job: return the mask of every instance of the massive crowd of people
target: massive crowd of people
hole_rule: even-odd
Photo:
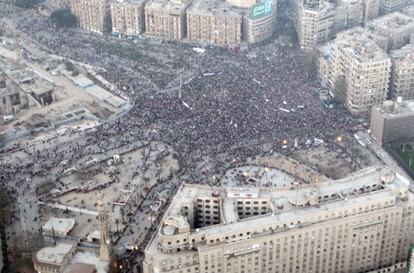
[[[121,145],[127,144],[136,139],[161,140],[181,150],[184,156],[200,158],[203,154],[216,155],[226,153],[230,154],[229,158],[245,158],[262,152],[251,144],[271,143],[273,151],[282,151],[282,142],[289,141],[291,146],[296,137],[300,146],[309,145],[315,137],[331,144],[338,135],[353,131],[358,124],[342,106],[327,107],[321,102],[315,91],[320,88],[318,80],[307,72],[302,53],[298,48],[271,42],[248,51],[236,52],[220,48],[209,48],[203,53],[194,52],[191,46],[172,43],[155,43],[151,41],[120,40],[116,38],[76,30],[56,29],[47,18],[32,10],[26,10],[13,17],[16,26],[50,52],[99,68],[103,77],[128,96],[134,104],[133,108],[121,118],[102,125],[84,143],[74,145],[70,160],[75,160],[89,151],[85,147],[96,145],[104,149],[115,140]],[[47,161],[40,161],[43,166],[37,168],[47,172],[65,157],[57,151],[47,151]],[[17,171],[21,170],[20,166],[7,166],[9,170],[2,173],[2,179],[7,179]],[[189,166],[194,165],[194,160],[190,160]],[[44,155],[40,152],[34,156]]]
[[[292,147],[295,138],[299,147],[311,146],[316,138],[327,143],[333,143],[338,135],[353,132],[358,122],[341,106],[328,107],[323,104],[316,92],[320,87],[318,79],[308,73],[299,48],[272,42],[239,53],[219,48],[207,48],[204,53],[195,53],[190,45],[142,40],[124,40],[71,29],[56,29],[47,19],[33,10],[26,10],[13,17],[16,26],[51,53],[96,67],[102,76],[130,98],[134,105],[129,112],[119,118],[100,125],[86,137],[81,136],[62,145],[57,145],[41,150],[28,144],[16,148],[30,160],[3,159],[1,163],[0,181],[14,180],[21,174],[28,176],[41,175],[50,176],[52,170],[64,160],[70,165],[89,153],[103,152],[125,145],[132,145],[137,140],[159,140],[172,145],[182,157],[185,164],[184,180],[216,184],[218,175],[224,173],[226,165],[222,162],[242,161],[246,158],[263,153],[262,144],[269,143],[273,151],[284,152],[284,146]],[[214,161],[204,165],[209,169],[201,169],[197,162],[205,161],[205,155]],[[26,183],[21,175],[18,183]],[[58,141],[51,139],[46,142]]]

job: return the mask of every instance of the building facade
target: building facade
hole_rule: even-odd
[[[153,37],[168,40],[182,40],[186,35],[186,11],[191,2],[190,0],[150,0],[145,7],[145,18],[146,34]]]
[[[368,21],[373,19],[379,16],[380,8],[380,0],[362,0],[364,9],[364,24]]]
[[[389,143],[391,142],[406,141],[410,139],[414,139],[414,101],[404,101],[400,96],[395,102],[391,101],[386,101],[381,105],[373,107],[371,114],[371,123],[370,128],[372,136],[378,143],[383,144]]]
[[[345,0],[343,1],[338,1],[335,8],[334,21],[333,29],[334,33],[336,33],[350,28],[362,24],[364,19],[364,9],[363,2],[359,0]]]
[[[327,41],[331,38],[333,33],[334,13],[334,5],[324,1],[307,0],[303,1],[292,1],[293,9],[294,13],[293,18],[294,24],[298,37],[300,46],[303,50],[308,51],[315,49],[316,46]]]
[[[356,28],[339,34],[335,40],[329,45],[325,55],[321,57],[321,62],[322,68],[319,69],[320,77],[327,87],[331,89],[337,100],[343,102],[351,113],[358,114],[369,110],[371,106],[382,103],[387,97],[389,85],[391,68],[391,60],[383,50],[365,35],[365,31],[359,28]]]
[[[117,2],[111,3],[112,34],[116,35],[136,36],[144,32],[145,28],[145,18],[144,7],[147,0],[132,0],[134,1],[122,2]]]
[[[253,44],[262,42],[272,37],[275,30],[277,17],[277,0],[269,0],[253,5],[245,14],[243,20],[243,36],[245,41],[249,44]]]
[[[413,194],[409,192],[407,184],[389,170],[370,168],[361,171],[341,180],[320,183],[316,186],[305,185],[297,189],[277,188],[215,188],[199,185],[182,185],[165,214],[161,224],[145,250],[144,273],[165,272],[213,273],[212,272],[235,273],[298,272],[335,272],[339,273],[358,272],[393,272],[394,268],[406,265],[410,244],[413,240]]]
[[[80,28],[81,27],[96,33],[103,33],[105,26],[105,21],[110,12],[110,8],[107,0],[71,0],[71,10],[73,14],[77,17]]]
[[[30,70],[24,67],[16,66],[0,59],[0,113],[4,115],[15,114],[24,109],[41,107],[53,103],[55,100],[55,84]]]
[[[66,269],[71,261],[73,256],[75,255],[76,250],[76,246],[71,244],[62,243],[58,243],[53,247],[46,247],[39,250],[33,257],[33,264],[36,272],[43,273],[63,273]]]
[[[392,51],[390,55],[391,57],[392,63],[391,84],[390,89],[392,98],[401,97],[405,100],[414,99],[414,46],[411,44],[405,46],[398,50]]]
[[[398,49],[405,45],[409,43],[411,37],[414,33],[414,19],[407,15],[403,14],[399,12],[395,12],[373,20],[369,22],[367,27],[368,31],[388,38],[388,50]]]
[[[241,10],[233,8],[224,2],[213,0],[203,1],[205,0],[197,0],[187,9],[187,39],[192,42],[221,45],[222,46],[239,46],[242,40],[242,17],[243,15]]]
[[[385,14],[399,10],[400,10],[414,3],[414,1],[412,0],[381,0],[381,12]]]

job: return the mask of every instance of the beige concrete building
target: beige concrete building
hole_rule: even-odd
[[[182,40],[186,35],[186,11],[192,0],[150,0],[145,7],[145,18],[146,34],[155,37],[167,40]]]
[[[339,273],[376,272],[391,272],[395,269],[406,265],[409,247],[413,240],[413,194],[408,191],[408,181],[387,169],[368,168],[341,180],[321,182],[317,185],[303,185],[298,188],[213,188],[201,185],[182,185],[165,214],[160,226],[145,250],[145,257],[143,265],[145,273],[166,272],[210,273],[215,272],[225,273],[310,272],[314,273],[331,272]]]
[[[35,270],[40,273],[63,273],[71,261],[73,256],[75,255],[76,247],[75,245],[63,243],[58,243],[53,247],[46,247],[39,250],[33,257],[33,262]]]
[[[270,38],[273,34],[276,26],[277,10],[277,0],[268,0],[254,5],[245,13],[243,20],[243,38],[247,43],[252,44],[258,43],[266,40]]]
[[[360,28],[356,28],[339,34],[337,38],[330,44],[322,48],[323,52],[320,62],[319,75],[324,84],[331,89],[337,100],[343,101],[351,113],[356,114],[367,111],[370,107],[381,103],[386,99],[389,85],[391,66],[391,61],[387,54],[365,35],[365,31]]]
[[[296,30],[301,48],[307,51],[313,50],[319,44],[326,42],[331,38],[333,33],[334,13],[334,8],[333,4],[324,1],[308,0],[302,1],[294,1],[292,2],[294,14],[293,18],[294,20],[294,26]]]
[[[232,47],[239,46],[242,40],[242,24],[243,10],[229,6],[230,5],[221,0],[195,0],[187,10],[187,39],[192,42],[208,44],[213,44]]]
[[[77,17],[80,27],[84,28],[91,31],[99,33],[104,33],[105,21],[106,17],[109,16],[110,9],[109,4],[107,0],[71,0],[71,10],[73,14]]]
[[[24,109],[35,108],[50,104],[55,101],[55,84],[30,70],[23,67],[13,65],[13,64],[0,60],[0,114],[15,114]]]
[[[375,18],[379,16],[380,8],[380,0],[362,0],[364,9],[364,23]]]
[[[115,35],[136,36],[144,32],[145,28],[145,18],[144,7],[147,0],[131,0],[129,1],[115,2],[111,4],[112,33]]]
[[[404,99],[414,99],[414,46],[411,44],[405,46],[398,50],[392,51],[390,55],[392,61],[391,86],[390,85],[391,96],[395,98],[397,97],[401,97]]]
[[[334,33],[336,33],[350,28],[359,25],[363,24],[364,9],[363,2],[359,0],[344,0],[340,1],[337,1],[337,5],[335,8],[334,22],[333,29]]]
[[[412,249],[411,247],[410,254],[409,265],[409,269],[408,273],[414,273],[414,246]]]
[[[368,31],[377,34],[381,35],[388,38],[389,42],[389,46],[387,47],[391,50],[394,49],[398,49],[405,45],[409,43],[411,37],[414,33],[414,19],[407,15],[403,14],[399,12],[394,12],[396,13],[389,14],[376,19],[369,22],[367,27]]]
[[[414,1],[412,0],[381,0],[381,12],[385,14],[399,10],[400,10],[414,3]]]
[[[370,129],[373,137],[378,143],[383,144],[398,141],[406,141],[409,139],[414,139],[414,100],[409,101],[405,101],[400,97],[394,101],[386,101],[381,105],[376,106],[372,108]]]
[[[66,237],[74,227],[76,222],[74,218],[63,218],[51,217],[42,227],[42,233],[47,236]]]

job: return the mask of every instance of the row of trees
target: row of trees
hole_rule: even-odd
[[[35,6],[35,5],[39,3],[39,0],[16,0],[15,5],[16,3],[16,6],[24,8],[31,8]]]
[[[77,24],[77,20],[76,16],[73,15],[70,9],[59,9],[61,10],[57,10],[51,13],[50,18],[55,25],[60,28],[61,27],[75,27]]]
[[[73,27],[77,26],[78,22],[78,21],[75,15],[73,15],[70,9],[60,9],[51,13],[50,18],[55,25],[60,28],[63,27]],[[109,14],[105,16],[104,21],[104,32],[110,33],[112,30],[112,20],[110,15]],[[22,1],[32,1],[30,0],[19,0]]]

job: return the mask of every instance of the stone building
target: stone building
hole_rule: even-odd
[[[168,40],[182,40],[186,35],[186,11],[192,0],[150,0],[145,7],[145,18],[146,34],[152,37]]]
[[[307,0],[303,0],[301,1],[293,1],[292,3],[294,12],[293,17],[294,26],[298,36],[300,46],[303,50],[308,51],[315,49],[317,45],[324,43],[330,39],[333,33],[334,13],[334,5],[325,1]]]
[[[145,250],[144,273],[181,272],[195,273],[230,272],[239,273],[292,272],[296,273],[311,272],[317,273],[328,272],[344,273],[353,272],[391,272],[406,265],[408,251],[413,240],[413,194],[409,192],[407,182],[388,169],[377,169],[373,167],[353,174],[341,180],[322,182],[317,185],[303,185],[297,188],[279,186],[278,188],[217,188],[201,185],[182,185],[168,208],[160,225]]]
[[[112,34],[116,35],[133,36],[137,36],[145,31],[145,18],[144,7],[146,3],[146,0],[131,0],[129,1],[115,2],[111,3]]]
[[[260,43],[270,38],[273,34],[275,30],[277,17],[277,0],[268,0],[263,2],[258,3],[251,7],[245,14],[243,20],[243,36],[245,41],[250,44]]]
[[[382,103],[387,97],[390,79],[391,61],[385,52],[374,42],[367,37],[364,30],[360,28],[350,30],[340,33],[335,40],[325,47],[320,61],[319,75],[324,84],[332,91],[336,99],[344,103],[352,114],[358,114],[367,111],[372,106]]]
[[[401,97],[406,100],[409,99],[414,99],[414,46],[411,44],[405,46],[398,50],[392,51],[390,55],[392,62],[391,84],[390,89],[391,93],[390,95],[395,98],[397,97]]]
[[[225,46],[239,46],[242,39],[242,23],[243,11],[239,9],[230,6],[226,2],[219,0],[197,0],[187,9],[187,39],[192,42],[208,44],[213,44]]]
[[[110,11],[109,2],[106,0],[71,0],[71,10],[73,14],[77,17],[80,28],[81,27],[96,33],[103,33],[105,29],[105,26],[107,18],[111,19],[110,16]]]
[[[414,101],[404,101],[400,96],[394,101],[386,101],[382,104],[374,107],[371,112],[371,121],[370,128],[372,136],[378,143],[383,144],[401,141],[414,140]]]
[[[378,18],[373,20],[369,22],[367,26],[368,32],[383,36],[388,38],[388,50],[398,49],[405,45],[409,43],[411,37],[414,33],[414,19],[407,15],[403,14],[399,12],[395,12]]]

